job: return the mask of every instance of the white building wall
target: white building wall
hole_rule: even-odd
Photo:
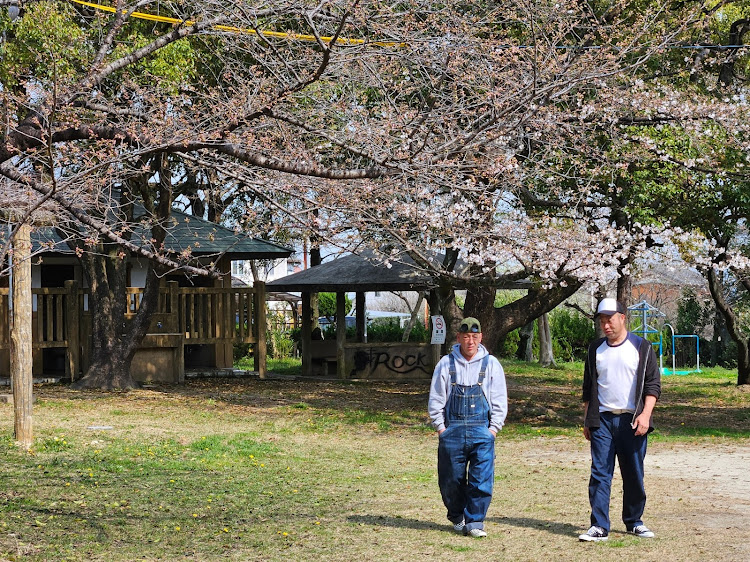
[[[287,258],[282,258],[274,261],[266,260],[258,261],[258,272],[261,281],[268,282],[275,280],[288,275],[288,262]],[[242,281],[250,286],[254,283],[249,260],[234,260],[232,263],[232,276]]]

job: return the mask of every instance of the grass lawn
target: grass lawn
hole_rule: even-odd
[[[700,560],[744,560],[750,558],[750,499],[711,489],[712,480],[693,472],[670,472],[656,464],[647,473],[648,502],[645,521],[658,533],[653,541],[627,537],[618,524],[620,505],[616,478],[612,509],[612,540],[598,545],[578,543],[576,535],[588,527],[588,450],[580,429],[581,364],[548,369],[505,360],[510,396],[510,416],[498,439],[495,493],[487,522],[488,539],[474,540],[450,533],[436,483],[436,439],[426,417],[428,382],[398,383],[245,378],[190,381],[182,386],[158,385],[125,393],[78,392],[61,385],[37,386],[34,414],[35,448],[29,455],[12,444],[13,404],[0,404],[0,455],[0,560],[477,560]],[[735,386],[736,372],[710,371],[700,375],[666,376],[648,459],[667,461],[673,455],[750,455],[750,392]]]

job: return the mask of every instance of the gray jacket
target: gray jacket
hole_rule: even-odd
[[[507,412],[507,392],[504,371],[500,363],[495,357],[490,355],[482,388],[490,408],[490,420],[489,427],[497,432],[503,427]],[[431,384],[428,405],[428,411],[433,427],[439,431],[445,428],[445,409],[450,390],[450,362],[449,355],[445,355],[436,365]],[[454,344],[451,353],[455,359],[456,379],[457,384],[468,386],[477,384],[483,358],[489,354],[486,348],[480,344],[476,355],[468,362],[461,353],[459,344]]]

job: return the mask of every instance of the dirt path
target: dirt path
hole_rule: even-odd
[[[747,481],[747,472],[750,465],[750,446],[743,444],[714,444],[699,446],[684,444],[666,446],[658,443],[647,456],[647,471],[649,486],[658,494],[652,503],[658,516],[664,519],[665,529],[683,544],[690,544],[696,554],[693,559],[731,560],[743,561],[750,560],[750,486]]]
[[[662,444],[652,448],[647,457],[647,469],[654,478],[673,478],[684,483],[686,488],[696,494],[727,498],[750,517],[750,485],[747,474],[750,469],[750,445],[721,445],[706,445],[698,448],[685,445],[673,446],[667,449]]]
[[[714,560],[743,561],[750,560],[750,484],[746,475],[750,469],[750,445],[744,442],[695,445],[684,443],[657,443],[650,443],[646,461],[646,485],[648,500],[644,521],[657,532],[658,542],[653,544],[656,550],[667,549],[674,560]],[[580,487],[579,496],[585,505],[581,513],[587,508],[585,496],[585,480],[590,461],[587,442],[572,444],[569,440],[561,438],[538,441],[521,454],[522,461],[533,467],[570,467],[579,472]],[[612,494],[611,515],[615,538],[621,535],[618,530],[623,525],[618,520],[621,499],[621,482],[616,468]]]
[[[733,444],[718,443],[697,446],[684,443],[675,444],[651,443],[646,459],[646,472],[648,480],[656,482],[663,479],[674,480],[681,483],[676,489],[688,491],[701,495],[726,498],[735,504],[746,507],[750,517],[750,484],[748,476],[750,472],[750,444],[741,443]],[[587,468],[589,464],[588,444],[582,440],[578,447],[571,447],[567,438],[554,438],[546,441],[546,446],[538,448],[538,443],[523,454],[530,464],[565,462],[570,465]]]

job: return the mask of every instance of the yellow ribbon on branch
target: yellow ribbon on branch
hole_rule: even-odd
[[[234,33],[240,33],[285,39],[291,39],[310,42],[317,42],[318,38],[312,35],[271,31],[264,30],[259,32],[255,30],[223,25],[216,25],[213,29]],[[197,22],[190,20],[186,20],[140,12],[132,12],[129,17],[157,22],[173,24],[179,24],[191,26]],[[368,44],[383,47],[406,47],[404,42],[370,41],[364,39],[342,38],[336,38],[336,44],[355,45]],[[68,0],[74,3],[109,13],[117,13],[117,8],[83,0]],[[331,42],[334,37],[319,37],[323,42]],[[127,14],[128,10],[120,10],[122,14]]]

